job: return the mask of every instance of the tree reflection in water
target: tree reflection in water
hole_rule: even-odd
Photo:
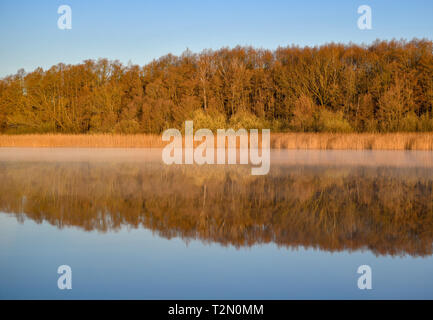
[[[123,226],[148,228],[167,238],[179,237],[242,247],[271,242],[284,247],[311,247],[329,251],[354,250],[368,249],[378,255],[403,255],[424,256],[432,254],[433,227],[433,170],[426,168],[417,168],[298,166],[273,165],[269,174],[265,176],[250,176],[250,168],[238,166],[166,166],[156,163],[124,163],[60,162],[56,163],[38,162],[0,162],[0,211],[15,214],[19,220],[29,218],[38,222],[46,221],[61,228],[67,226],[76,226],[89,231],[94,230],[105,232],[118,229]]]

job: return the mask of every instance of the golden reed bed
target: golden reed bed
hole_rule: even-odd
[[[319,133],[273,133],[271,136],[271,147],[277,149],[315,149],[340,150],[344,149],[359,150],[433,150],[433,133],[399,133],[377,134],[341,134]],[[0,135],[0,147],[85,147],[92,148],[159,148],[164,147],[167,143],[162,141],[161,136],[140,134],[136,135],[89,134],[85,135],[47,134],[31,134],[29,135]]]

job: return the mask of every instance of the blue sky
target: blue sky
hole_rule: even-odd
[[[312,46],[330,42],[341,42],[370,43],[376,39],[409,38],[415,37],[433,39],[433,0],[398,1],[394,0],[241,0],[193,0],[175,1],[125,0],[121,1],[105,0],[46,0],[42,1],[26,0],[0,0],[0,77],[15,73],[20,67],[30,72],[37,67],[47,68],[60,62],[76,64],[86,59],[108,58],[141,65],[168,53],[181,54],[187,47],[195,53],[207,48],[217,49],[225,46],[248,45],[272,49],[288,45]],[[57,9],[62,3],[72,7],[72,30],[61,30],[57,28]],[[373,30],[358,30],[357,25],[358,16],[357,9],[361,5],[368,5],[372,7]]]

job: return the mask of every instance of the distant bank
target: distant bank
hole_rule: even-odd
[[[354,133],[346,134],[338,133],[334,134],[328,133],[275,133],[271,134],[271,148],[278,149],[305,149],[328,150],[433,150],[433,132],[431,133],[388,133],[384,134],[364,133]],[[96,148],[162,148],[168,143],[161,140],[161,136],[141,134],[132,135],[110,134],[78,134],[74,135],[58,134],[31,134],[27,135],[0,135],[0,147],[73,147]]]

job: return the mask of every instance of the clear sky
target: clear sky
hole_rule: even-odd
[[[433,39],[433,0],[427,0],[233,0],[186,0],[180,1],[158,0],[125,0],[121,1],[105,0],[0,0],[0,77],[14,73],[21,68],[30,71],[40,66],[45,69],[60,62],[74,64],[86,59],[108,58],[141,65],[168,53],[180,54],[187,48],[197,53],[206,48],[216,49],[227,46],[246,45],[271,49],[292,44],[313,46],[329,42],[342,42],[369,43],[377,39],[410,39],[414,37]],[[372,9],[373,30],[360,30],[357,26],[358,15],[357,10],[360,5],[369,5]],[[58,7],[65,4],[72,8],[72,30],[60,30],[57,26],[57,21],[60,16],[57,12]]]

